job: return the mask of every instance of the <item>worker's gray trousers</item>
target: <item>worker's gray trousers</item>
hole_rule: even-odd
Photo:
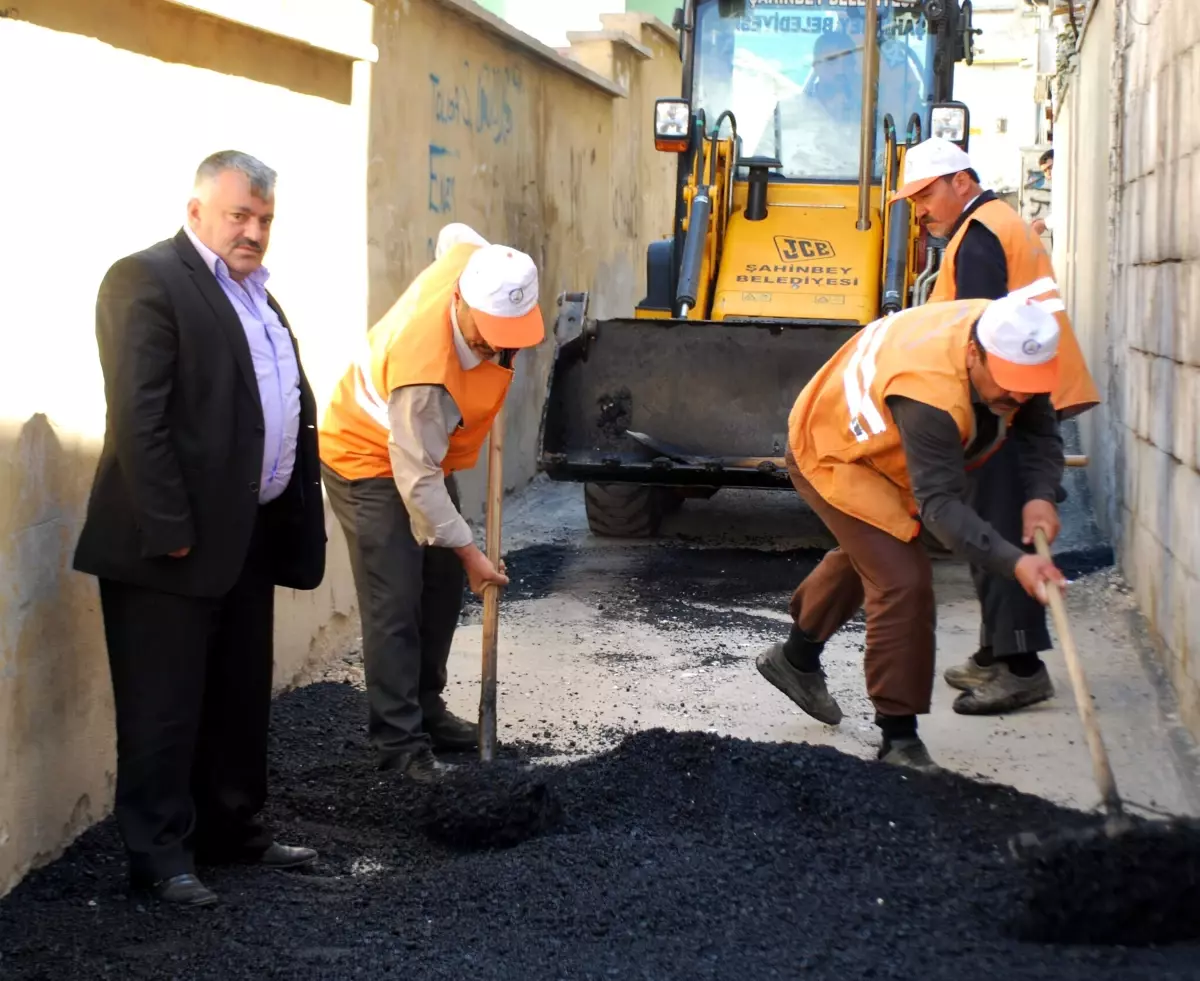
[[[347,481],[323,465],[322,476],[334,511],[347,540],[362,624],[364,662],[369,708],[369,738],[381,763],[431,744],[422,723],[447,711],[441,696],[447,682],[446,664],[464,600],[465,574],[461,561],[452,549],[421,546],[413,537],[408,513],[392,478]],[[453,476],[445,482],[456,508],[459,500]]]
[[[995,656],[1039,652],[1051,648],[1044,606],[1029,596],[1016,580],[993,574],[973,565],[971,571],[981,606],[982,621],[980,647],[991,647]],[[1007,438],[996,453],[978,469],[972,471],[968,503],[1007,540],[1031,552],[1034,548],[1022,546],[1024,492],[1020,475],[1016,439]]]

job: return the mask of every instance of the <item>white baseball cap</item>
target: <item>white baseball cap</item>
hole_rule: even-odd
[[[483,246],[490,244],[471,227],[462,222],[454,222],[443,227],[439,234],[435,248],[435,260],[439,259],[455,246],[465,243],[477,246]]]
[[[976,329],[979,342],[987,354],[987,365],[995,382],[1010,393],[1039,394],[1051,392],[1057,384],[1059,371],[1058,351],[1060,332],[1058,321],[1047,306],[1023,295],[1012,294],[989,303],[978,321]]]
[[[463,299],[473,312],[476,324],[484,340],[494,349],[515,349],[531,347],[541,342],[545,335],[543,319],[538,304],[538,273],[533,261],[527,254],[503,245],[483,245],[471,255],[459,279],[459,290]]]
[[[972,169],[971,157],[956,144],[941,137],[931,137],[908,150],[905,156],[903,176],[904,184],[891,196],[890,201],[912,196],[927,187],[939,178]]]

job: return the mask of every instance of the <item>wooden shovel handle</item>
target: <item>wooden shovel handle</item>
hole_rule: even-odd
[[[498,587],[493,584],[485,587],[483,599],[482,671],[479,719],[479,749],[481,761],[491,761],[495,756],[497,721],[497,703],[496,699],[500,592]],[[486,555],[496,569],[500,568],[503,483],[504,407],[502,407],[492,423],[489,439],[486,513]]]
[[[1106,809],[1111,817],[1119,817],[1122,813],[1122,803],[1117,791],[1115,780],[1096,717],[1092,697],[1070,627],[1064,600],[1057,583],[1047,582],[1045,586],[1053,619],[1070,677],[1077,707],[1084,729],[1087,743],[1092,760],[1094,778]],[[1039,527],[1034,532],[1036,551],[1043,559],[1052,560],[1048,542],[1043,530]]]

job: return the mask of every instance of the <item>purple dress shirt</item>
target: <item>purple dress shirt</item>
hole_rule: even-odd
[[[248,341],[261,401],[265,433],[262,472],[259,488],[259,503],[265,504],[282,494],[291,479],[295,463],[300,413],[299,369],[289,333],[269,304],[265,284],[270,276],[265,267],[261,267],[239,283],[233,280],[224,261],[198,239],[185,224],[185,232],[230,301],[239,318]]]

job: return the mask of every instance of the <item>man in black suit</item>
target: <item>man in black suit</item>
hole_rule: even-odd
[[[266,291],[263,261],[273,217],[275,172],[249,155],[225,150],[200,164],[185,227],[169,239],[115,262],[102,281],[97,302],[96,331],[108,409],[105,439],[73,565],[98,578],[116,709],[118,767],[115,811],[135,882],[169,903],[208,906],[218,898],[195,877],[195,863],[250,862],[281,869],[310,863],[315,851],[279,844],[258,818],[267,794],[267,747],[273,668],[273,606],[275,586],[312,590],[323,580],[326,544],[314,402],[284,313]]]

